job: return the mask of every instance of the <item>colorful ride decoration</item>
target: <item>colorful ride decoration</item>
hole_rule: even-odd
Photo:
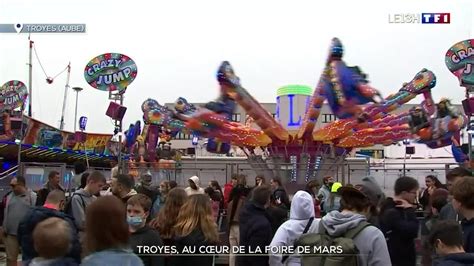
[[[17,109],[23,110],[26,101],[28,96],[28,90],[26,86],[23,82],[16,80],[12,80],[3,84],[0,88],[0,104],[1,118],[0,124],[2,124],[1,128],[0,137],[0,141],[12,141],[15,136],[11,126],[11,111]]]
[[[99,154],[110,154],[108,147],[111,141],[112,135],[110,134],[104,134],[86,133],[85,141],[83,142],[78,140],[75,133],[71,132],[63,131],[39,121],[25,116],[24,121],[26,125],[24,138],[22,143],[25,144],[64,150],[87,151],[88,153]]]
[[[449,70],[459,79],[460,85],[464,87],[469,86],[473,86],[474,84],[474,39],[469,39],[457,43],[452,46],[447,52],[445,58],[445,62]]]
[[[474,97],[472,97],[474,81],[474,71],[473,67],[474,63],[474,39],[468,39],[457,43],[450,47],[446,53],[445,60],[446,65],[448,68],[455,76],[458,80],[460,86],[465,88],[466,98],[463,102],[464,109],[470,121],[466,122],[472,128],[472,118],[474,111],[472,107],[474,102]],[[474,161],[472,157],[472,144],[466,152],[468,155],[461,151],[459,143],[453,140],[452,151],[456,162],[469,168],[474,169]],[[471,134],[469,134],[469,138],[471,138]]]
[[[147,98],[142,105],[144,126],[139,146],[149,157],[144,161],[156,162],[156,146],[160,135],[173,136],[181,132],[208,139],[207,150],[216,153],[227,152],[232,144],[241,148],[250,156],[254,154],[254,148],[261,148],[276,160],[295,162],[303,161],[308,163],[308,168],[316,166],[320,156],[345,157],[353,148],[372,146],[376,144],[389,145],[407,139],[413,139],[432,148],[437,148],[451,145],[453,140],[467,123],[466,117],[455,110],[448,99],[443,99],[436,105],[432,99],[431,90],[436,84],[436,77],[433,72],[423,69],[415,75],[413,79],[404,83],[398,92],[385,98],[374,88],[370,86],[366,74],[358,67],[347,66],[343,59],[343,47],[339,39],[333,38],[326,65],[311,98],[307,88],[301,87],[304,91],[303,97],[307,97],[306,108],[301,126],[295,130],[286,128],[277,121],[280,117],[277,103],[276,119],[258,103],[242,85],[240,79],[228,61],[224,61],[217,70],[217,77],[221,93],[218,99],[202,106],[193,106],[183,98],[177,99],[174,110],[161,105],[155,100]],[[338,119],[321,128],[315,128],[323,104],[326,99],[331,109]],[[396,115],[390,113],[421,94],[424,98],[419,107]],[[244,125],[230,120],[237,104],[245,109],[247,117]],[[128,147],[137,140],[127,137]],[[282,95],[293,95],[291,92]]]
[[[89,85],[99,90],[106,91],[120,91],[124,90],[133,82],[137,75],[137,67],[134,61],[129,57],[125,55],[117,53],[106,53],[93,58],[86,66],[84,72],[84,76]]]
[[[16,80],[12,80],[3,84],[0,90],[0,110],[6,110],[4,109],[12,110],[17,109],[23,107],[24,104],[28,96],[28,91],[26,86],[23,82]]]

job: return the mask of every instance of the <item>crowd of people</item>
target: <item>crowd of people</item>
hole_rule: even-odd
[[[88,172],[78,166],[72,184],[67,190],[60,185],[60,174],[54,170],[49,173],[47,183],[38,192],[28,189],[25,178],[19,175],[10,180],[11,191],[2,200],[2,229],[8,265],[16,265],[20,254],[23,265],[165,265],[169,266],[202,265],[215,265],[216,254],[201,253],[199,247],[227,245],[231,247],[228,262],[229,266],[294,265],[398,265],[409,266],[417,264],[417,254],[422,254],[421,265],[474,265],[474,179],[470,171],[462,168],[451,169],[446,177],[447,184],[443,184],[434,176],[425,177],[425,188],[421,189],[416,179],[404,175],[395,181],[393,197],[386,197],[382,189],[373,177],[367,177],[357,184],[341,184],[329,176],[324,178],[321,185],[315,180],[309,181],[304,190],[299,190],[290,198],[280,178],[274,177],[267,181],[265,176],[256,176],[254,185],[247,185],[247,176],[235,174],[222,188],[216,180],[211,181],[206,188],[202,187],[198,176],[189,177],[187,187],[181,188],[173,181],[163,181],[155,188],[151,173],[144,173],[135,184],[133,177],[113,171],[110,181],[99,171]],[[144,248],[159,247],[169,251],[156,255]],[[176,255],[190,247],[197,248],[192,256]],[[298,247],[318,247],[304,252],[295,252]],[[244,252],[234,253],[233,247],[244,247]],[[254,250],[265,250],[262,254],[248,256]],[[421,239],[419,248],[416,239]],[[67,197],[66,191],[72,191]]]

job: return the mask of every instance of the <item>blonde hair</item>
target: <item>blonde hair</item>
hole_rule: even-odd
[[[216,224],[213,215],[212,216],[211,204],[208,197],[205,195],[200,194],[190,196],[187,201],[182,207],[180,211],[178,216],[176,225],[175,230],[177,236],[187,236],[196,229],[201,230],[204,236],[206,241],[217,243],[219,238]]]

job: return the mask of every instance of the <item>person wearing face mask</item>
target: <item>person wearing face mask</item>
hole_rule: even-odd
[[[27,263],[34,258],[39,256],[34,247],[33,232],[37,224],[49,218],[55,217],[66,221],[71,229],[71,247],[66,257],[72,258],[78,263],[80,263],[81,248],[78,231],[72,217],[62,212],[66,201],[64,192],[60,190],[54,190],[49,193],[43,206],[38,206],[29,210],[25,216],[21,221],[18,228],[18,238],[22,253],[22,261]]]
[[[127,204],[127,222],[129,226],[129,230],[131,234],[129,242],[132,249],[141,259],[145,266],[160,266],[165,265],[162,256],[144,256],[140,254],[138,246],[164,246],[158,232],[147,225],[146,223],[152,204],[151,199],[147,196],[143,194],[136,194],[128,199]]]

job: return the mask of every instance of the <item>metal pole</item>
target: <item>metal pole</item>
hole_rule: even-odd
[[[24,104],[22,104],[21,111],[21,121],[19,139],[18,147],[17,164],[17,173],[21,174],[21,166],[20,168],[21,162],[21,150],[23,138],[23,130],[24,108]]]
[[[78,102],[78,97],[79,91],[76,91],[76,98],[75,109],[74,124],[74,132],[76,132],[77,126],[77,118]]]
[[[122,120],[116,120],[116,125],[118,126],[119,132],[119,144],[118,159],[118,163],[119,167],[118,170],[119,174],[123,173],[122,164],[122,125]],[[119,96],[119,99],[120,105],[123,105],[124,97],[125,96],[121,93],[117,96]]]
[[[405,153],[404,157],[403,170],[403,176],[405,176],[406,170],[406,155],[407,157],[406,148],[406,144],[405,147]]]
[[[74,126],[74,132],[76,132],[77,126],[77,120],[78,104],[78,96],[79,92],[83,90],[82,88],[78,87],[73,87],[73,89],[76,93],[76,98],[75,109]]]
[[[29,104],[28,109],[28,116],[31,117],[32,117],[32,51],[34,42],[29,38],[29,64],[28,62],[29,69],[29,95],[28,99]]]
[[[70,72],[71,68],[69,63],[67,67],[67,79],[65,87],[64,97],[63,102],[62,111],[60,123],[60,130],[63,130],[64,128],[64,118],[66,105],[68,89],[69,88]]]
[[[197,146],[198,146],[196,143],[195,148],[195,164],[196,172],[196,176],[199,176],[198,165],[197,154],[198,156],[197,150]]]
[[[83,142],[84,149],[86,161],[87,169],[89,169],[89,164],[87,152],[86,146],[86,142],[87,141]],[[84,131],[82,129],[81,131],[82,135]]]
[[[470,167],[472,159],[472,138],[471,119],[471,114],[470,112],[467,114],[468,118],[468,126],[466,131],[468,135],[468,153],[469,162],[468,164]],[[466,87],[466,93],[465,95],[467,100],[469,101],[470,95],[470,88],[468,87]],[[471,171],[473,170],[472,168]]]

